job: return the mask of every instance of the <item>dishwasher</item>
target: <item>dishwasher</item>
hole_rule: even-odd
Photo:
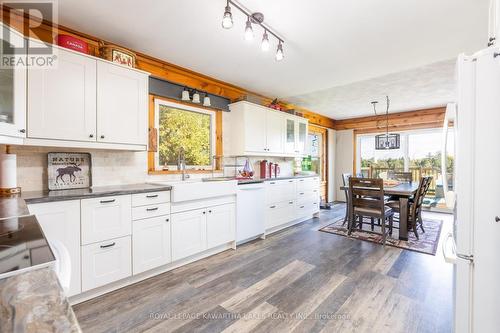
[[[236,241],[238,245],[265,235],[265,185],[262,181],[261,183],[238,184],[237,192],[236,237]]]

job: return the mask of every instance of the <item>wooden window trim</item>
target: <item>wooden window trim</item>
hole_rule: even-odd
[[[176,103],[182,105],[193,106],[202,109],[215,112],[215,155],[221,156],[223,151],[222,142],[222,111],[217,109],[185,102],[152,94],[149,94],[149,101],[148,127],[151,132],[155,127],[155,100],[159,100],[163,101]],[[154,145],[149,138],[148,161],[148,174],[153,175],[176,174],[182,173],[182,171],[176,170],[157,170],[155,166],[155,153],[157,152],[151,149]],[[186,170],[186,173],[195,174],[210,174],[214,172],[220,173],[221,171],[220,165],[217,160],[216,170]]]

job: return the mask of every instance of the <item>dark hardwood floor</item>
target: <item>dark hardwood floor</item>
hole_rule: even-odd
[[[452,266],[445,263],[441,255],[432,256],[375,244],[317,231],[320,227],[344,216],[344,205],[336,205],[331,211],[322,211],[320,217],[290,228],[262,240],[253,242],[163,274],[74,306],[75,313],[84,332],[249,332],[452,332]],[[451,225],[451,217],[443,215],[446,224]]]

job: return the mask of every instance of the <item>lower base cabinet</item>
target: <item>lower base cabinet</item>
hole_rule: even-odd
[[[85,291],[102,286],[109,283],[131,276],[132,272],[131,253],[131,237],[127,236],[82,246],[82,291]]]
[[[235,240],[235,204],[227,204],[208,208],[207,209],[207,245],[209,249],[229,242]]]
[[[169,216],[160,216],[158,217],[133,221],[132,233],[133,255],[133,275],[170,263],[172,259],[171,252],[171,224]]]
[[[286,223],[294,219],[295,202],[292,200],[289,201],[281,202],[270,205],[267,207],[266,216],[266,229],[270,229],[275,227]]]
[[[207,248],[206,238],[207,234],[206,227],[207,223],[206,216],[206,209],[199,209],[195,210],[172,214],[171,219],[172,245],[172,259],[175,261],[203,251]]]

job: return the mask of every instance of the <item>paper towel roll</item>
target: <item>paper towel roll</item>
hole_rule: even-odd
[[[16,154],[0,154],[0,188],[17,188],[17,175]]]

